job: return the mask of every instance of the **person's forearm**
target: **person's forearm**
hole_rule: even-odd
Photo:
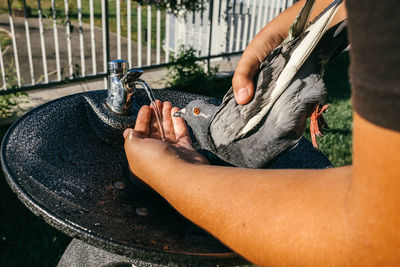
[[[180,212],[189,219],[210,232],[230,247],[251,261],[261,265],[310,265],[323,266],[328,265],[397,266],[400,261],[400,235],[398,229],[400,223],[399,206],[400,186],[398,156],[400,145],[400,133],[385,129],[364,120],[354,113],[354,154],[353,167],[336,168],[321,170],[257,170],[201,165],[197,165],[184,160],[188,155],[181,152],[183,145],[177,147],[156,139],[145,137],[141,134],[132,130],[124,132],[126,154],[132,172],[141,178],[164,197]]]
[[[182,214],[211,233],[233,249],[254,263],[261,265],[279,265],[284,266],[296,264],[317,265],[331,264],[342,265],[349,258],[344,254],[350,251],[346,237],[347,228],[346,219],[346,196],[351,176],[351,167],[322,170],[257,170],[189,164],[181,160],[177,159],[165,165],[163,170],[153,172],[156,178],[149,177],[150,185],[170,202]],[[159,180],[159,175],[164,177]]]

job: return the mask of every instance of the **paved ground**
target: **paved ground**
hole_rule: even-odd
[[[104,89],[105,85],[103,79],[66,85],[44,90],[37,90],[29,92],[29,103],[21,105],[12,117],[0,120],[0,124],[4,124],[14,120],[29,110],[48,101],[67,95],[85,91]],[[24,21],[24,18],[18,17],[14,17],[14,24],[21,74],[23,84],[27,84],[31,82]],[[35,18],[28,18],[31,43],[33,54],[32,56],[36,83],[42,81],[43,77],[43,68],[38,20]],[[55,57],[54,38],[54,34],[52,26],[52,21],[44,19],[44,30],[46,53],[48,68],[49,80],[55,80],[56,62]],[[158,69],[156,70],[146,71],[142,77],[154,88],[161,89],[165,87],[167,82],[166,75],[168,70],[164,69]],[[63,77],[67,77],[69,73],[67,58],[67,48],[65,36],[66,31],[64,26],[58,26],[58,36],[60,47],[60,60],[62,68]],[[91,48],[89,36],[90,33],[89,26],[83,24],[85,65],[86,73],[92,73],[92,68]],[[73,63],[80,65],[81,60],[80,58],[79,33],[77,25],[74,23],[74,29],[71,34],[72,53],[73,57]],[[239,57],[238,56],[228,59],[214,59],[211,64],[218,64],[221,74],[232,72],[236,67]],[[101,28],[95,28],[96,52],[97,71],[103,70],[103,55],[102,51]],[[12,45],[2,52],[5,66],[13,63],[14,59]],[[7,14],[0,14],[0,30],[10,32],[9,19]],[[117,51],[116,42],[111,41],[110,53],[111,58],[117,58]],[[122,58],[126,58],[127,50],[127,40],[122,37]],[[132,42],[133,62],[137,62],[136,54],[137,48],[136,43]],[[146,63],[146,47],[143,47],[143,63]],[[110,32],[110,40],[116,40],[116,35]],[[155,61],[155,53],[153,50],[152,57],[152,61]]]

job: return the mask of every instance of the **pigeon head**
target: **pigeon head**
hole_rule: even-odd
[[[218,107],[203,100],[194,100],[187,104],[185,107],[174,114],[175,117],[182,117],[192,129],[198,142],[203,149],[209,149],[210,147],[208,137],[208,131],[210,122],[214,115]]]

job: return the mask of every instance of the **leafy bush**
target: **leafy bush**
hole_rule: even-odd
[[[205,63],[205,60],[200,60],[196,55],[196,51],[192,48],[185,50],[184,46],[180,46],[177,56],[172,56],[171,62],[174,64],[168,67],[168,73],[167,77],[169,80],[168,85],[171,89],[178,90],[216,97],[222,97],[230,87],[231,83],[231,77],[221,79],[217,77],[218,67],[219,66],[211,68],[206,72],[203,67]]]
[[[12,116],[14,113],[13,107],[18,107],[21,103],[25,103],[27,101],[27,97],[26,93],[16,93],[12,94],[4,95],[0,96],[0,118],[6,118]]]
[[[22,9],[24,8],[23,1],[21,0],[13,0],[9,1],[11,2],[11,7],[17,9]]]
[[[7,32],[0,31],[0,42],[3,53],[4,51],[4,50],[7,46],[11,44],[11,39]]]
[[[0,118],[6,118],[12,116],[16,111],[16,107],[17,109],[20,104],[28,102],[28,99],[27,94],[24,92],[18,92],[20,93],[15,93],[3,95],[0,95]],[[8,86],[11,86],[11,88],[17,88],[16,73],[15,74],[14,64],[13,60],[11,60],[5,69],[5,74]]]

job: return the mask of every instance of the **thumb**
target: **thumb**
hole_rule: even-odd
[[[235,74],[232,80],[232,84],[235,98],[237,103],[240,104],[247,104],[252,98],[254,93],[254,89],[253,78],[250,74],[236,73]]]
[[[131,128],[126,128],[123,133],[123,138],[124,136],[125,141],[130,141],[138,139],[142,139],[146,137],[144,133],[137,131]]]
[[[138,162],[138,160],[143,153],[143,144],[142,140],[146,137],[141,133],[130,128],[128,128],[123,132],[123,136],[125,140],[124,147],[125,153],[128,160],[128,162],[131,168],[135,166],[132,163]]]
[[[125,140],[128,136],[130,138],[134,131],[132,128],[128,128],[124,130],[123,135],[123,136]]]
[[[244,53],[239,61],[235,72],[232,81],[232,85],[235,97],[237,103],[243,105],[248,103],[253,98],[254,92],[254,87],[253,80],[259,68],[260,64],[257,57]]]

